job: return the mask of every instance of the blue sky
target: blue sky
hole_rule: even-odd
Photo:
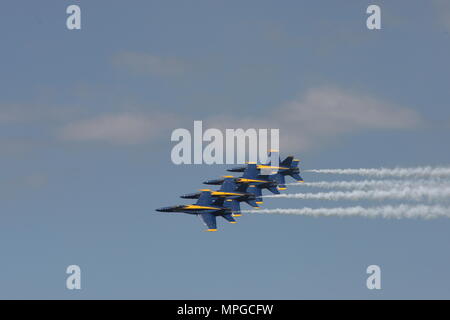
[[[450,164],[450,110],[449,106],[450,6],[443,1],[245,1],[198,1],[194,4],[180,1],[56,1],[4,1],[0,24],[1,44],[0,103],[1,210],[0,237],[0,298],[56,298],[245,299],[450,298],[449,254],[450,220],[392,220],[353,218],[317,218],[271,215],[245,215],[236,226],[219,222],[219,233],[205,233],[198,218],[185,215],[155,213],[154,208],[185,202],[177,196],[202,188],[202,181],[223,175],[227,165],[173,165],[170,160],[170,132],[177,127],[193,128],[193,120],[202,120],[209,126],[246,127],[280,126],[282,152],[298,155],[304,169],[438,165]],[[269,199],[266,207],[347,206],[355,203]],[[65,288],[66,266],[77,263],[82,269],[82,291],[70,291]],[[379,4],[382,11],[382,30],[370,32],[365,25],[367,5]],[[66,6],[77,3],[82,9],[82,30],[66,30]],[[366,289],[366,266],[377,263],[382,269],[382,291]],[[305,180],[314,181],[325,177],[304,173]],[[369,206],[381,203],[360,203]]]

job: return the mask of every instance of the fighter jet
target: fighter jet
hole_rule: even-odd
[[[208,228],[206,231],[217,231],[216,217],[220,216],[231,223],[236,223],[236,220],[233,218],[232,213],[230,208],[224,206],[224,202],[225,198],[221,197],[214,199],[211,195],[211,191],[202,191],[196,203],[191,205],[180,205],[160,208],[155,210],[161,212],[180,212],[190,214],[194,214],[199,216]]]
[[[287,158],[283,161],[281,161],[278,150],[269,150],[268,153],[268,162],[263,164],[259,164],[257,165],[257,169],[264,170],[264,175],[270,175],[275,173],[279,171],[280,170],[284,170],[289,169],[289,166],[287,162],[285,162],[289,159]],[[227,171],[234,172],[244,172],[247,166],[245,165],[246,166],[241,166],[232,168],[227,170]],[[272,164],[271,161],[272,155],[273,155],[279,159],[278,164],[279,165]]]
[[[250,186],[245,183],[237,184],[233,176],[224,176],[220,189],[216,191],[212,191],[208,189],[204,189],[200,191],[210,191],[212,197],[225,197],[225,202],[224,206],[231,208],[232,214],[234,216],[241,216],[240,203],[245,202],[251,206],[256,208],[260,208],[256,202],[255,203],[257,191],[255,186]],[[179,197],[189,199],[198,199],[202,192],[197,192],[196,193],[186,194]]]
[[[290,176],[299,182],[303,182],[303,178],[299,175],[300,171],[298,167],[300,160],[296,159],[292,156],[287,156],[282,162],[280,158],[277,166],[272,166],[270,161],[267,164],[257,165],[257,169],[261,170],[265,169],[274,172],[274,173],[268,175],[268,179],[276,182],[279,190],[286,190],[285,177]],[[236,172],[244,172],[247,166],[242,166],[229,169],[227,171]],[[268,157],[270,159],[271,153],[270,151]]]
[[[278,183],[268,175],[261,175],[255,163],[248,163],[244,170],[243,176],[235,178],[236,183],[241,183],[250,184],[254,186],[252,193],[254,193],[256,197],[256,204],[262,204],[262,194],[261,189],[267,189],[273,193],[278,194],[280,193],[277,187]],[[216,179],[214,180],[209,180],[204,182],[204,184],[217,185],[223,183],[223,179]],[[232,169],[227,170],[231,171]]]
[[[299,182],[303,182],[303,178],[299,175],[300,171],[298,167],[299,161],[301,160],[296,159],[295,160],[293,156],[288,156],[287,158],[280,162],[280,168],[277,173],[274,174],[270,177],[278,183],[278,189],[280,190],[284,190],[286,189],[285,178],[286,176],[290,176]]]

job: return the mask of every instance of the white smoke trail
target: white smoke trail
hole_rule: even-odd
[[[285,184],[288,186],[302,186],[319,188],[330,189],[338,188],[345,189],[387,189],[409,187],[421,186],[446,187],[450,187],[450,181],[434,180],[436,179],[428,180],[419,180],[362,180],[340,181],[320,181],[314,182],[292,183]]]
[[[357,175],[378,177],[382,178],[383,177],[450,177],[450,167],[415,167],[413,168],[370,168],[348,169],[319,169],[305,170],[305,172],[322,173],[336,174],[347,175]]]
[[[378,217],[385,218],[394,218],[398,219],[407,218],[419,218],[428,219],[444,217],[446,218],[450,218],[450,208],[441,206],[431,206],[423,205],[411,206],[403,204],[396,206],[386,206],[365,208],[360,206],[352,207],[322,208],[316,208],[284,209],[279,209],[244,210],[241,212],[268,214],[288,214],[310,216],[314,217],[327,216],[349,217],[356,216],[374,218]]]
[[[414,187],[407,187],[400,189],[377,190],[379,189],[365,191],[367,190],[357,190],[345,192],[339,191],[327,192],[307,193],[268,195],[264,196],[266,198],[292,198],[299,199],[330,200],[359,200],[363,199],[376,200],[399,200],[404,199],[418,201],[428,200],[429,201],[435,200],[450,199],[450,187],[439,187],[433,188],[429,187],[418,186]]]

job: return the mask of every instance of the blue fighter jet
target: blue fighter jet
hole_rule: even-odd
[[[249,184],[253,185],[252,191],[256,197],[256,204],[263,204],[261,189],[267,189],[273,193],[278,194],[280,193],[277,187],[278,183],[268,175],[261,175],[260,171],[255,163],[249,163],[245,168],[242,177],[234,178],[237,183],[242,183]],[[223,179],[216,179],[214,180],[209,180],[204,182],[204,184],[217,185],[223,183]],[[231,171],[236,169],[230,169],[227,171]]]
[[[251,206],[256,208],[260,208],[259,207],[255,200],[258,193],[254,185],[250,185],[245,183],[237,184],[233,176],[224,176],[220,189],[216,191],[212,191],[207,189],[200,190],[203,191],[211,191],[211,197],[225,197],[225,202],[224,206],[231,208],[233,216],[241,216],[240,202],[245,202]],[[197,192],[195,193],[186,194],[179,197],[186,199],[198,199],[202,192]]]
[[[265,164],[257,165],[257,169],[261,170],[265,169],[270,172],[272,170],[273,173],[268,175],[268,179],[276,182],[279,190],[285,190],[286,186],[285,177],[290,176],[299,182],[303,182],[303,178],[299,175],[300,171],[298,167],[300,160],[296,159],[292,156],[287,156],[282,162],[280,157],[279,161],[277,166],[273,166],[270,161]],[[233,168],[227,170],[233,172],[244,172],[247,166],[241,166]],[[268,156],[269,160],[271,155],[271,151]]]
[[[191,205],[180,205],[160,208],[155,210],[161,212],[180,212],[190,214],[194,214],[199,216],[208,228],[206,231],[217,231],[216,217],[220,216],[231,223],[236,223],[236,221],[232,215],[231,208],[224,206],[224,202],[225,198],[220,198],[214,199],[211,195],[211,191],[202,191],[196,203]]]

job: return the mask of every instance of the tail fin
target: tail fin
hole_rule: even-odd
[[[254,179],[258,176],[259,172],[258,173],[257,165],[253,163],[249,164],[248,163],[247,167],[244,171],[242,178],[253,179]]]
[[[236,190],[237,186],[235,182],[234,178],[225,178],[220,189],[220,191],[228,192],[232,192]]]
[[[296,159],[294,159],[291,166],[291,174],[289,174],[291,177],[298,181],[303,181],[303,178],[299,175],[300,171],[298,167],[300,160]]]
[[[293,159],[291,164],[291,168],[295,168],[298,167],[300,160],[296,159]]]
[[[211,191],[202,191],[199,198],[196,203],[198,205],[211,205],[213,200],[211,195]]]
[[[250,185],[247,190],[247,192],[252,193],[255,195],[255,200],[257,204],[263,203],[262,202],[262,193],[261,188],[258,187],[254,185]]]
[[[237,201],[233,199],[227,199],[225,203],[225,207],[229,207],[231,209],[233,216],[241,216],[241,214],[240,203]]]
[[[235,191],[240,192],[246,192],[249,186],[247,183],[241,183],[235,190]]]
[[[294,158],[293,156],[289,156],[284,159],[284,160],[280,162],[280,167],[285,167],[290,168],[292,165],[292,161],[293,163]],[[298,161],[297,164],[298,166]]]

